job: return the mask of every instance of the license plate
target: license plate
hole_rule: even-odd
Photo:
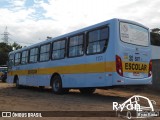
[[[140,76],[140,73],[138,72],[133,72],[133,76]]]

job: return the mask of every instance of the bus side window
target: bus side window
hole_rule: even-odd
[[[37,47],[30,49],[30,54],[29,61],[30,63],[34,63],[38,61],[38,59],[39,51]]]
[[[108,27],[105,27],[91,31],[87,33],[87,39],[88,43],[87,44],[87,54],[94,54],[104,52],[106,48],[106,46],[108,42],[108,34],[109,30],[108,32]]]
[[[52,49],[52,58],[53,60],[58,59],[63,59],[65,56],[66,42],[66,40],[61,40],[53,42]]]
[[[43,61],[48,61],[50,58],[50,44],[45,44],[47,45],[42,45],[40,48],[40,59],[41,63]]]
[[[14,54],[10,54],[9,57],[8,68],[11,69],[14,64]]]
[[[15,65],[19,65],[21,61],[21,53],[16,53],[15,56],[14,63]]]
[[[82,34],[80,35],[79,35],[72,37],[69,38],[69,45],[68,50],[69,48],[68,53],[68,57],[71,57],[82,56],[84,51],[83,48],[84,50],[84,35]]]
[[[22,55],[21,64],[27,64],[28,62],[28,50],[24,51],[23,50]]]

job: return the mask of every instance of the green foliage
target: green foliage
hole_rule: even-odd
[[[6,65],[8,60],[8,56],[9,52],[11,52],[13,48],[13,46],[16,50],[21,48],[23,47],[15,42],[13,44],[9,45],[3,42],[1,42],[0,45],[0,65]]]
[[[152,29],[152,31],[150,35],[151,35],[151,44],[153,45],[160,46],[160,29],[159,28],[156,28]]]
[[[156,33],[160,33],[160,29],[159,28],[155,28],[151,30],[153,31],[151,32]]]
[[[0,65],[5,65],[8,60],[8,54],[11,50],[12,52],[12,46],[8,45],[7,44],[2,42],[1,44],[0,42]]]
[[[13,46],[11,47],[15,49],[15,50],[23,48],[22,47],[22,46],[15,42],[10,46]]]

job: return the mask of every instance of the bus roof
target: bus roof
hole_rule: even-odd
[[[82,32],[92,29],[98,27],[108,24],[114,21],[119,21],[117,20],[125,22],[131,22],[131,23],[139,25],[146,28],[147,27],[139,23],[129,20],[114,18],[94,25],[92,25],[88,27],[83,28],[72,32],[70,32],[66,34],[55,37],[48,40],[45,40],[41,42],[37,43],[27,47],[24,47],[24,48],[13,51],[12,50],[9,54],[15,53],[21,51],[25,50],[38,46],[48,43],[50,43],[56,40],[59,40],[64,38],[69,37]]]

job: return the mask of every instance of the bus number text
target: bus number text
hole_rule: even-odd
[[[133,61],[133,56],[131,55],[129,55],[129,61]]]
[[[140,61],[140,57],[135,57],[135,61]]]
[[[103,56],[97,56],[96,59],[96,61],[102,61],[103,60]]]

